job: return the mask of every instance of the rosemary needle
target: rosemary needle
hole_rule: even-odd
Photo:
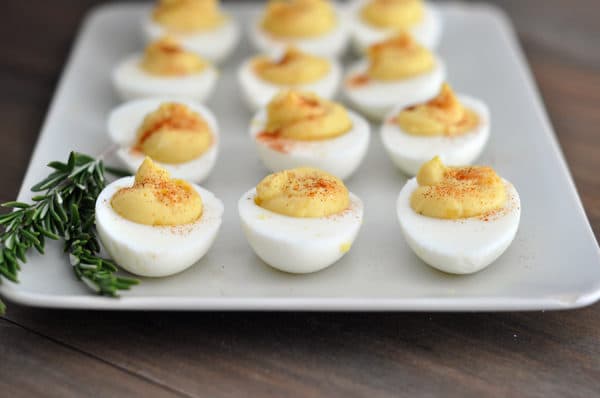
[[[68,255],[75,274],[87,287],[101,295],[116,296],[119,290],[125,290],[138,283],[138,280],[117,275],[117,266],[113,261],[99,256],[100,246],[94,228],[96,199],[106,184],[105,177],[106,172],[120,176],[127,173],[103,166],[102,157],[94,158],[84,154],[71,152],[66,163],[55,161],[49,163],[48,167],[54,170],[44,179],[30,188],[36,195],[32,197],[33,203],[14,201],[3,203],[2,207],[13,208],[12,212],[0,215],[0,280],[4,278],[18,283],[18,273],[22,264],[27,262],[26,253],[33,248],[44,255],[45,239],[64,240],[64,250]],[[5,306],[0,300],[0,312],[4,312]]]

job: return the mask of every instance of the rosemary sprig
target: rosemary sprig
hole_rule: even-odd
[[[77,277],[91,289],[100,294],[110,296],[116,296],[119,290],[129,289],[133,285],[138,284],[137,280],[116,275],[117,267],[115,263],[99,256],[100,246],[94,230],[95,212],[95,201],[106,184],[105,172],[122,173],[118,170],[105,168],[102,161],[81,153],[71,152],[67,163],[54,161],[47,165],[54,170],[43,180],[30,189],[38,195],[32,196],[33,204],[15,201],[4,203],[3,207],[13,208],[12,212],[0,215],[0,264],[0,276],[17,283],[21,264],[27,261],[26,254],[33,247],[40,253],[44,255],[45,239],[64,240],[64,252],[69,253],[70,262]],[[4,309],[0,301],[0,312]]]

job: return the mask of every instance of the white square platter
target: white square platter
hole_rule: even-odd
[[[488,269],[470,276],[453,276],[438,272],[422,263],[405,244],[396,218],[395,201],[406,177],[397,172],[385,154],[375,127],[368,154],[360,169],[347,183],[351,191],[359,195],[365,203],[365,222],[350,252],[336,265],[315,274],[291,275],[273,270],[256,257],[244,238],[237,214],[237,199],[267,173],[260,163],[247,132],[251,112],[243,105],[235,73],[240,62],[253,53],[245,36],[236,54],[222,66],[216,94],[207,104],[217,115],[221,131],[221,151],[214,171],[204,185],[224,201],[225,213],[221,232],[207,256],[185,272],[168,278],[148,279],[115,299],[94,295],[76,279],[59,244],[49,245],[46,256],[32,254],[20,274],[20,284],[2,282],[0,293],[9,300],[30,306],[85,309],[204,310],[482,311],[564,309],[590,305],[600,297],[600,253],[529,70],[507,17],[492,6],[451,3],[439,6],[444,19],[444,35],[439,51],[448,64],[449,80],[457,90],[482,98],[490,106],[492,115],[492,138],[478,163],[491,165],[518,188],[522,203],[522,219],[517,237],[506,253]],[[110,71],[121,58],[143,47],[140,24],[147,5],[115,4],[94,9],[85,20],[57,90],[20,191],[19,200],[30,200],[29,187],[47,174],[46,162],[66,159],[70,149],[96,155],[110,144],[104,125],[108,112],[119,103],[110,85]],[[260,8],[259,3],[229,4],[229,11],[245,25]]]

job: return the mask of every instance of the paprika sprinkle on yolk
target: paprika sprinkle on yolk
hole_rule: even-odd
[[[403,32],[386,40],[371,46],[368,50],[368,54],[369,64],[367,74],[371,78],[385,81],[405,79],[414,77],[431,71],[435,65],[435,60],[433,54],[414,40],[410,34]]]
[[[386,29],[405,30],[409,29],[423,20],[424,14],[423,0],[372,0],[361,9],[361,16],[363,20],[369,24],[377,27]]]
[[[290,46],[279,60],[273,60],[268,57],[258,57],[254,60],[253,65],[256,74],[265,80],[275,84],[284,85],[296,85],[312,83],[321,79],[330,71],[330,63],[324,58],[319,57],[302,52]]]
[[[203,206],[201,197],[191,185],[181,179],[172,179],[167,171],[155,164],[150,158],[146,157],[136,174],[133,186],[121,189],[115,193],[111,199],[111,207],[122,217],[134,222],[141,224],[159,226],[173,226],[193,223],[202,216]]]
[[[183,76],[201,72],[207,67],[207,63],[194,53],[187,51],[175,40],[169,37],[165,37],[154,42],[147,46],[139,66],[146,72],[152,75],[161,76]]]
[[[395,122],[408,134],[422,136],[454,136],[461,135],[473,130],[479,124],[479,116],[473,111],[463,106],[458,99],[448,84],[444,83],[438,95],[434,98],[425,103],[407,108],[400,112],[395,118]]]
[[[189,33],[193,32],[210,30],[222,25],[226,18],[219,10],[219,4],[217,0],[160,0],[153,12],[153,19],[158,23],[173,32]]]
[[[349,131],[352,127],[352,123],[346,109],[340,104],[323,99],[312,93],[303,93],[296,91],[285,91],[278,94],[267,106],[267,121],[264,133],[286,139],[309,141],[328,139],[339,136]]]
[[[480,166],[456,167],[447,167],[441,161],[438,156],[423,165],[417,175],[417,181],[419,185],[412,194],[410,200],[410,205],[415,212],[430,217],[448,219],[456,219],[480,216],[491,213],[502,208],[506,203],[507,195],[504,181],[498,176],[492,168]]]
[[[333,7],[325,0],[270,0],[267,6],[262,22],[262,28],[273,35],[279,37],[288,37],[292,38],[313,37],[322,35],[332,30],[336,23],[336,17]]]
[[[278,172],[265,177],[256,187],[255,203],[259,206],[276,213],[293,217],[324,217],[339,213],[347,209],[350,204],[349,193],[343,182],[338,178],[330,174],[315,168],[302,167]]]
[[[164,103],[155,111],[147,115],[137,131],[135,149],[159,162],[170,164],[183,163],[195,159],[204,153],[213,144],[213,136],[207,122],[198,114],[190,109],[185,105],[177,103]]]

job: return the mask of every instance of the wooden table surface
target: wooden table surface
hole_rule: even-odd
[[[36,309],[10,304],[6,316],[0,319],[0,396],[48,396],[247,396],[251,397],[372,396],[563,396],[585,397],[600,396],[600,304],[576,311],[553,312],[456,314],[398,313],[171,313],[67,311]],[[562,0],[502,0],[495,2],[509,13],[515,24],[597,238],[600,234],[600,25],[600,2],[593,0],[569,2]],[[0,174],[0,202],[15,198],[60,72],[84,14],[97,0],[4,0],[0,37],[0,113],[1,117]]]

